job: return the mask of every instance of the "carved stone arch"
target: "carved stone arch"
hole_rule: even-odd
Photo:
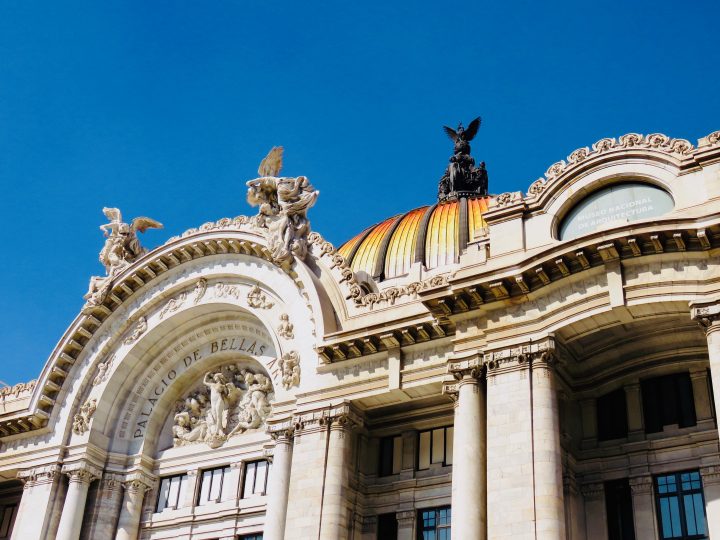
[[[157,327],[140,343],[119,360],[102,392],[93,431],[109,442],[109,451],[132,454],[141,453],[148,455],[145,446],[148,429],[160,430],[169,412],[161,407],[175,401],[199,372],[203,373],[233,359],[254,362],[270,379],[278,400],[292,400],[292,395],[277,382],[281,380],[277,359],[282,354],[277,341],[258,318],[235,305],[213,302],[175,314],[165,325],[171,332],[163,332],[163,327]],[[150,452],[154,451],[155,431],[150,441]],[[136,432],[138,422],[144,422],[141,432]]]

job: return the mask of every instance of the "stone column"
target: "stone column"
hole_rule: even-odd
[[[707,303],[691,303],[692,308],[691,313],[692,318],[698,322],[705,331],[708,345],[708,353],[712,385],[714,392],[714,403],[716,415],[720,413],[720,302],[716,302]]]
[[[608,536],[604,486],[601,482],[582,485],[582,491],[585,503],[585,515],[587,540],[607,540]]]
[[[329,424],[329,436],[322,503],[320,531],[320,540],[346,540],[349,536],[349,512],[348,503],[350,472],[349,467],[352,448],[352,429],[360,422],[350,410],[348,406],[334,413],[328,418]]]
[[[455,414],[454,427],[452,485],[452,533],[454,537],[480,540],[486,538],[486,468],[485,409],[484,392],[482,386],[482,359],[478,354],[471,358],[451,360],[447,370],[457,379],[457,383],[444,385],[443,392],[455,396]]]
[[[148,491],[152,489],[154,482],[149,476],[139,471],[129,474],[123,485],[125,489],[117,530],[116,540],[137,540],[142,511],[144,495]]]
[[[700,470],[705,500],[708,531],[709,539],[714,540],[720,537],[720,466],[701,467]]]
[[[123,475],[105,472],[101,481],[92,505],[92,514],[88,516],[86,511],[85,522],[89,524],[88,530],[82,532],[82,537],[91,539],[100,538],[112,538],[115,533],[123,495],[122,486]]]
[[[560,441],[560,434],[557,392],[555,381],[555,357],[551,349],[531,357],[532,367],[533,452],[534,460],[536,523],[536,539],[565,539],[565,525],[562,474],[562,451]]]
[[[629,480],[632,496],[633,510],[635,529],[635,537],[638,539],[658,537],[655,514],[654,513],[655,504],[653,492],[653,480],[651,476],[641,476],[630,478]]]
[[[78,540],[80,535],[89,486],[92,481],[98,479],[103,475],[101,470],[87,463],[81,462],[63,466],[62,470],[69,478],[68,488],[57,533],[56,540]]]
[[[288,503],[293,447],[293,432],[290,426],[271,426],[268,430],[275,441],[272,460],[272,468],[269,481],[265,522],[265,528],[263,538],[267,540],[283,540],[285,536],[285,526]]]
[[[417,513],[413,510],[398,511],[396,515],[398,523],[398,533],[397,540],[415,540],[415,534],[414,536],[416,517]]]
[[[60,467],[56,464],[19,472],[18,476],[24,483],[24,488],[13,529],[12,540],[38,539],[52,536],[51,526],[54,499],[57,492],[60,475]]]

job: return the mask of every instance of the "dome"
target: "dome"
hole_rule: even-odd
[[[346,260],[354,272],[363,271],[377,280],[391,279],[407,274],[414,263],[421,261],[427,270],[458,263],[460,255],[470,243],[478,241],[486,236],[487,230],[483,215],[487,210],[490,197],[464,198],[417,208],[404,214],[394,216],[366,229],[342,245],[338,251]]]

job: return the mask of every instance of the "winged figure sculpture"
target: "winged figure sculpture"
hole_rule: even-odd
[[[259,167],[258,171],[259,177],[277,177],[282,169],[283,146],[276,146],[271,149],[267,155],[262,161]]]
[[[105,267],[109,276],[147,252],[146,248],[142,247],[137,236],[138,232],[142,233],[151,228],[162,229],[163,224],[153,219],[145,217],[136,217],[129,223],[123,222],[121,211],[117,208],[107,208],[102,209],[109,222],[100,226],[106,238],[105,244],[100,253],[99,259]]]

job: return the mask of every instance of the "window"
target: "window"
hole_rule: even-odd
[[[156,512],[161,512],[167,509],[177,509],[184,503],[187,486],[187,474],[173,476],[162,478],[161,481],[156,508]]]
[[[601,441],[624,438],[628,435],[626,395],[624,388],[620,388],[597,399],[597,414],[598,440]]]
[[[261,533],[256,533],[252,534],[246,535],[242,535],[237,539],[240,540],[263,540],[263,534]]]
[[[233,498],[234,494],[233,483],[229,481],[230,467],[228,466],[203,471],[200,482],[200,489],[198,495],[197,505],[201,506],[210,503],[215,503]]]
[[[696,425],[696,419],[691,379],[688,372],[657,377],[641,381],[641,386],[643,405],[643,411],[646,433],[662,432],[663,426],[676,424],[681,428],[688,427]]]
[[[700,475],[698,471],[684,472],[658,476],[655,479],[655,484],[661,539],[702,539],[707,538],[707,532],[705,512],[705,505]]]
[[[0,506],[0,540],[10,539],[14,523],[17,514],[18,506],[17,502],[11,504],[7,504]]]
[[[635,540],[632,497],[628,479],[623,479],[606,482],[604,486],[606,505],[606,512],[609,540]]]
[[[452,465],[453,445],[453,427],[451,426],[419,432],[418,436],[418,470],[429,469],[431,464]]]
[[[266,460],[258,460],[260,461],[249,462],[245,464],[242,498],[247,498],[253,495],[265,495],[267,492],[267,484],[270,468],[270,463]]]
[[[379,540],[397,540],[398,530],[398,525],[397,518],[395,513],[391,513],[387,514],[378,515],[377,538]]]
[[[448,505],[447,507],[428,509],[419,511],[418,515],[417,540],[451,540],[451,509]]]
[[[402,436],[396,436],[394,437],[387,437],[380,440],[379,476],[386,476],[400,473],[402,462]]]

